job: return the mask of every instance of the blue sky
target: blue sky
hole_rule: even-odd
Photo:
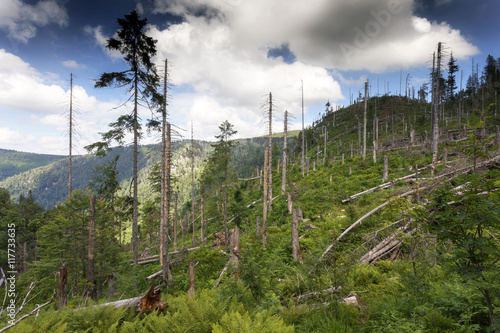
[[[119,115],[130,111],[130,106],[114,109],[127,99],[126,91],[117,89],[93,89],[94,82],[103,72],[124,70],[126,65],[117,54],[110,53],[104,49],[105,41],[118,29],[117,20],[134,9],[149,21],[147,34],[158,40],[156,61],[161,73],[164,59],[171,63],[170,75],[173,85],[169,110],[171,123],[187,130],[181,133],[188,137],[192,122],[196,139],[211,140],[218,134],[218,124],[228,119],[238,132],[238,138],[265,135],[261,106],[268,93],[272,92],[277,105],[274,132],[282,131],[281,115],[286,109],[297,116],[292,128],[300,128],[300,88],[303,80],[307,124],[317,119],[328,100],[335,106],[349,104],[350,94],[356,96],[363,88],[365,79],[370,81],[371,95],[387,93],[387,84],[391,93],[399,93],[401,75],[404,82],[409,73],[409,85],[417,89],[427,80],[433,53],[438,42],[443,42],[448,56],[452,51],[464,73],[464,84],[471,71],[472,58],[481,70],[488,53],[500,58],[498,38],[498,17],[500,5],[496,0],[296,0],[100,0],[0,0],[0,148],[39,153],[67,154],[67,113],[69,106],[69,73],[74,75],[74,105],[77,112],[77,141],[74,146],[76,153],[85,154],[83,146],[98,140],[100,135]],[[146,136],[142,143],[157,143],[158,136]],[[150,110],[140,110],[143,120],[150,116]]]

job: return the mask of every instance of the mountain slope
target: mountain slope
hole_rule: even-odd
[[[65,158],[64,156],[54,155],[40,154],[20,152],[12,150],[0,149],[0,181],[10,177],[38,167],[45,166],[54,162]]]

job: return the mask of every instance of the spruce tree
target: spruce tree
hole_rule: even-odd
[[[448,78],[446,82],[447,84],[448,92],[448,96],[450,99],[454,99],[454,92],[457,87],[456,81],[456,77],[455,73],[459,71],[459,67],[456,60],[453,56],[453,54],[451,51],[450,58],[448,64]]]
[[[137,266],[138,252],[138,181],[137,177],[138,169],[138,142],[141,135],[141,128],[139,114],[140,101],[151,107],[161,103],[162,97],[157,91],[160,79],[156,71],[156,67],[152,60],[156,53],[156,40],[145,35],[147,19],[141,19],[135,9],[123,19],[118,19],[119,28],[116,32],[117,38],[109,38],[106,46],[109,50],[121,52],[129,68],[120,72],[102,73],[100,79],[95,82],[95,88],[116,87],[121,88],[126,87],[130,95],[129,99],[133,104],[132,112],[119,117],[117,121],[111,124],[112,129],[105,133],[101,133],[102,141],[90,145],[85,148],[103,156],[109,148],[113,140],[123,145],[126,132],[133,134],[133,204],[132,237],[131,242],[133,254],[133,264]]]

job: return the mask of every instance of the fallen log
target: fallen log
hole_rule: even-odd
[[[383,240],[378,244],[371,250],[366,253],[360,260],[362,264],[370,262],[378,258],[379,257],[384,255],[391,251],[403,241],[401,238],[402,233],[406,232],[409,228],[411,221],[405,225],[399,228],[397,232],[388,237]],[[414,231],[414,228],[409,234],[411,235]]]
[[[358,193],[351,196],[346,199],[342,200],[343,205],[344,204],[350,202],[356,199],[365,194],[373,192],[381,189],[385,189],[391,186],[391,182],[387,182],[377,186]],[[403,177],[392,180],[392,182],[397,181],[411,179],[417,176],[414,172],[413,174],[408,175]],[[427,167],[423,167],[418,169],[419,172],[424,170],[428,168]]]
[[[158,310],[159,314],[168,307],[168,304],[161,301],[161,288],[151,285],[148,290],[144,295],[128,299],[111,302],[100,305],[101,306],[112,306],[115,308],[129,307],[133,307],[136,312],[140,312]]]
[[[151,263],[158,261],[159,261],[159,255],[154,255],[141,259],[142,260],[137,263],[139,265]],[[183,250],[178,251],[170,252],[169,255],[170,257],[174,257],[180,255],[185,251]],[[198,247],[188,248],[187,251],[190,252],[194,251],[200,248],[199,245]],[[133,265],[132,262],[131,265]]]
[[[419,188],[404,193],[393,198],[392,198],[386,202],[372,210],[359,219],[338,236],[336,240],[327,248],[321,256],[320,259],[323,259],[331,250],[336,243],[341,239],[349,232],[367,218],[380,210],[398,198],[402,198],[412,194],[418,191],[423,189],[424,188]]]
[[[316,298],[326,295],[333,294],[340,291],[343,288],[340,286],[336,287],[332,287],[318,292],[313,292],[293,297],[292,299],[298,302]]]

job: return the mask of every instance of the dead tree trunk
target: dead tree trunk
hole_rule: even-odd
[[[177,207],[178,195],[176,192],[175,196],[174,211],[174,231],[173,229],[174,236],[173,234],[174,239],[173,250],[174,252],[177,251],[177,223],[178,225],[177,216]]]
[[[140,312],[158,310],[160,313],[168,307],[168,304],[161,301],[161,289],[158,287],[154,287],[152,284],[145,295],[136,297],[103,304],[99,306],[113,306],[114,308],[129,307],[133,307],[136,312]]]
[[[294,209],[292,213],[292,244],[293,258],[295,261],[299,261],[300,251],[298,231],[298,220],[297,211]]]
[[[268,197],[269,201],[268,202],[268,210],[271,211],[272,209],[272,111],[273,108],[272,95],[270,91],[269,96],[269,116],[268,114],[269,120],[269,148],[268,155],[269,153],[268,162],[269,163],[268,170],[268,176],[269,178],[268,187],[269,192]]]
[[[189,297],[193,297],[195,293],[195,263],[194,259],[190,259],[189,264],[189,289],[188,291]]]
[[[433,75],[435,78],[435,95],[433,99],[434,101],[434,111],[433,120],[434,118],[433,127],[433,136],[432,147],[433,153],[432,172],[434,175],[434,171],[437,165],[438,155],[439,128],[438,121],[439,123],[439,116],[440,94],[440,77],[441,55],[441,42],[438,43],[437,58],[436,71]]]
[[[95,209],[96,197],[93,193],[90,198],[90,211],[89,234],[88,257],[88,263],[87,276],[88,282],[92,285],[89,289],[89,296],[94,300],[95,294],[94,292],[95,288],[94,267],[95,233]]]
[[[363,159],[367,158],[366,157],[366,153],[367,145],[366,147],[367,131],[367,113],[368,93],[368,81],[366,81],[365,84],[365,89],[364,108],[363,128]]]
[[[59,310],[64,307],[67,303],[67,265],[65,264],[64,263],[60,271],[59,281],[58,292],[58,299],[57,310]]]
[[[162,273],[163,281],[168,284],[171,279],[171,273],[169,267],[169,236],[170,218],[170,206],[171,188],[170,184],[171,162],[171,124],[168,122],[166,130],[166,166],[165,175],[166,177],[164,185],[165,185],[164,212],[164,224],[161,233],[163,236],[163,246],[160,258],[162,262]]]
[[[260,226],[261,218],[262,217],[258,216],[256,218],[256,237],[260,237],[261,229],[261,224]]]
[[[284,141],[282,171],[282,179],[281,194],[284,195],[286,191],[286,171],[287,151],[287,127],[288,115],[288,111],[285,111],[284,118]]]
[[[73,145],[72,141],[73,137],[73,106],[72,102],[73,98],[73,77],[71,72],[70,77],[70,96],[69,119],[69,146],[68,169],[69,172],[68,177],[68,195],[71,199],[72,191],[72,149]]]
[[[201,219],[201,236],[200,234],[201,242],[205,241],[204,240],[204,199],[205,198],[201,197],[201,205],[200,209]]]
[[[267,241],[267,206],[268,184],[268,175],[267,177],[268,169],[268,150],[266,147],[265,152],[264,173],[264,183],[263,204],[263,218],[262,237],[263,247],[266,247]]]
[[[239,242],[240,236],[239,227],[235,226],[233,230],[233,233],[231,239],[231,253],[230,260],[232,268],[236,278],[239,278],[238,267],[239,269],[240,248],[240,240]]]
[[[382,181],[384,181],[385,182],[388,178],[388,155],[384,155],[383,168],[383,174]]]
[[[303,82],[301,79],[301,94],[302,98],[301,99],[302,119],[302,150],[301,148],[302,155],[301,159],[302,173],[302,177],[306,176],[305,175],[305,162],[304,158],[305,148],[305,138],[304,119],[304,99],[303,86]]]

